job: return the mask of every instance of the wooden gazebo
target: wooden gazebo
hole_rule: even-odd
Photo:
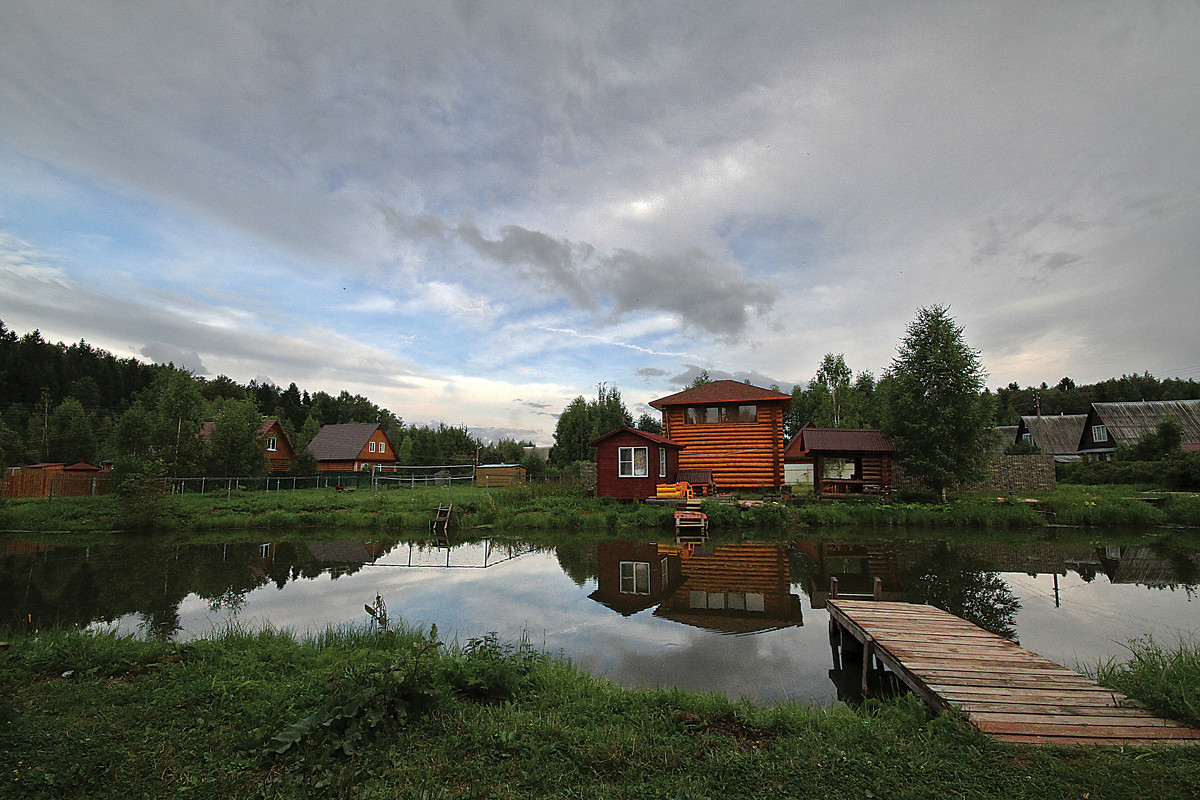
[[[890,495],[892,472],[892,457],[895,452],[894,444],[877,429],[835,429],[807,426],[797,433],[789,443],[785,451],[785,461],[789,463],[811,463],[814,467],[814,490],[819,497],[840,498],[857,495]],[[827,474],[834,465],[842,467],[835,475]]]

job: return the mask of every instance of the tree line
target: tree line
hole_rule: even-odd
[[[527,449],[530,443],[506,439],[486,445],[463,426],[407,426],[401,417],[358,394],[302,390],[293,382],[283,389],[268,382],[239,383],[224,375],[209,379],[168,364],[148,364],[132,358],[121,358],[81,340],[71,345],[47,342],[38,330],[19,335],[0,322],[0,467],[32,463],[158,463],[168,475],[260,475],[269,469],[260,429],[264,418],[277,419],[298,454],[291,470],[296,474],[315,474],[316,464],[305,448],[325,424],[380,422],[401,464],[426,466],[465,463],[522,463],[536,475],[544,469],[544,462]],[[206,422],[216,423],[209,435],[201,435]]]

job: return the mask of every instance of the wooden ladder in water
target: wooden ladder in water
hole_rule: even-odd
[[[431,523],[431,529],[433,533],[437,533],[446,534],[453,506],[452,502],[437,506],[439,507],[435,511],[435,515]]]

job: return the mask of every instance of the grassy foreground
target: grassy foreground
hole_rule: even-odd
[[[929,718],[920,702],[909,697],[856,709],[761,708],[712,695],[625,690],[578,673],[569,664],[487,636],[456,647],[437,642],[436,634],[393,630],[381,605],[374,612],[387,630],[341,630],[300,642],[286,634],[233,632],[185,644],[59,631],[14,639],[0,658],[0,796],[9,798],[180,797],[215,798],[873,798],[1193,798],[1200,795],[1200,747],[1147,750],[1054,749],[998,745],[953,717]]]
[[[148,515],[145,504],[132,509],[117,496],[12,500],[0,504],[0,529],[42,532],[69,531],[112,531],[148,527],[161,531],[220,531],[236,529],[345,529],[426,532],[434,508],[447,500],[455,505],[454,527],[473,529],[607,532],[672,528],[672,507],[589,497],[571,485],[545,483],[498,489],[467,487],[392,488],[346,492],[322,489],[195,494],[159,497]],[[1131,486],[1063,486],[1054,492],[1030,498],[1001,497],[994,494],[964,495],[946,504],[884,500],[817,502],[807,496],[748,508],[704,501],[713,531],[774,531],[810,526],[864,525],[936,528],[1009,529],[1044,527],[1048,522],[1081,526],[1200,526],[1200,496],[1188,494],[1149,495]]]

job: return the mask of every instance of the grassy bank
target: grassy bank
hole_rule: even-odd
[[[589,497],[572,486],[546,483],[491,490],[473,487],[395,488],[340,493],[330,489],[173,495],[158,499],[151,527],[163,531],[196,531],[242,529],[388,530],[418,533],[428,530],[432,509],[442,502],[454,502],[454,526],[465,529],[615,532],[626,530],[672,530],[672,507]],[[807,496],[751,507],[702,502],[714,531],[775,531],[807,526],[854,526],[998,529],[1038,528],[1050,523],[1084,526],[1200,526],[1200,497],[1190,494],[1147,495],[1134,486],[1064,486],[1049,494],[1020,498],[983,494],[956,497],[946,504],[873,499],[858,501],[818,502]],[[13,500],[0,505],[0,529],[35,531],[124,530],[135,526],[129,509],[115,496]]]
[[[279,633],[230,633],[186,645],[57,631],[34,638],[16,637],[0,659],[0,795],[7,798],[138,797],[638,798],[887,797],[1060,798],[1195,797],[1200,791],[1200,747],[1151,750],[1059,750],[998,745],[954,718],[929,718],[920,702],[910,697],[857,709],[760,708],[712,695],[625,690],[578,673],[568,664],[489,637],[454,646],[439,643],[428,632],[344,630],[301,641]]]

